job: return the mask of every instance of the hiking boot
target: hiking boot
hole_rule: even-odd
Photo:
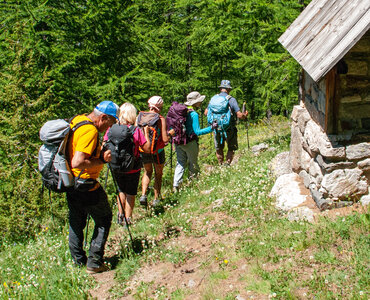
[[[154,199],[152,205],[153,208],[155,208],[159,206],[160,204],[160,200],[158,199]]]
[[[132,225],[132,222],[130,217],[127,217],[125,221],[124,219],[122,226],[123,224],[124,229],[128,229],[128,227]]]
[[[120,214],[118,211],[117,216],[117,224],[119,225],[123,225],[124,219],[124,214]]]
[[[103,264],[100,266],[95,268],[89,267],[86,268],[86,272],[89,274],[95,274],[107,271],[109,270],[109,267],[104,264]]]
[[[140,205],[145,206],[147,206],[147,196],[146,195],[142,195],[139,200],[140,204]]]
[[[178,186],[174,186],[173,189],[173,193],[175,193],[179,192],[180,188]]]

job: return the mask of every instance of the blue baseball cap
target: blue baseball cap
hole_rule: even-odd
[[[220,85],[219,88],[233,89],[232,88],[229,80],[222,80]]]
[[[105,114],[108,115],[115,117],[117,119],[119,119],[119,116],[120,110],[118,105],[111,101],[103,101],[97,105],[96,108],[96,109]]]

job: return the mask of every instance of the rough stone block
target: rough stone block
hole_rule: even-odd
[[[318,163],[322,170],[324,174],[329,173],[335,170],[340,169],[349,169],[357,167],[355,166],[357,165],[353,162],[346,161],[338,162],[332,162],[329,160],[320,155],[319,154],[316,158],[317,163]]]
[[[319,165],[315,160],[316,159],[311,159],[309,165],[309,174],[314,177],[317,178],[321,178],[321,180],[323,176],[322,171]],[[318,183],[322,182],[321,181],[320,179]]]
[[[299,171],[299,175],[302,179],[305,187],[308,188],[311,182],[310,181],[310,177],[308,173],[304,170],[303,169],[300,173]]]
[[[305,127],[308,121],[311,120],[311,116],[310,115],[306,109],[304,109],[304,111],[299,115],[298,122],[298,126],[303,136],[305,129]]]
[[[292,172],[289,161],[289,152],[283,152],[278,154],[277,154],[270,164],[270,168],[275,178],[276,178],[282,175],[291,173]]]
[[[360,161],[357,163],[357,166],[364,171],[366,171],[370,170],[370,158],[367,158],[367,159]]]
[[[300,162],[301,168],[307,171],[308,171],[310,166],[310,162],[312,158],[309,154],[309,153],[304,150],[304,148],[302,148]]]
[[[362,143],[353,145],[350,145],[346,147],[346,155],[347,159],[352,160],[360,160],[368,158],[370,158],[370,142],[366,142]]]
[[[333,197],[337,198],[341,200],[345,200],[352,199],[367,193],[368,185],[366,180],[362,176],[362,171],[356,168],[357,169],[335,170],[331,173],[324,175],[322,182],[322,187],[328,191],[329,197]]]
[[[306,110],[306,109],[298,105],[295,105],[293,108],[292,115],[291,113],[291,118],[294,122],[298,122],[298,120],[301,114],[305,112]]]
[[[302,152],[302,136],[298,127],[299,126],[294,126],[294,128],[292,124],[291,140],[290,147],[290,153],[289,157],[290,161],[290,165],[293,171],[298,173],[301,169],[301,163],[300,163]]]
[[[370,195],[365,195],[360,198],[360,203],[364,206],[368,206],[370,203]]]
[[[328,137],[315,122],[311,120],[307,123],[304,135],[304,139],[305,139],[309,147],[312,152],[320,153],[321,155],[325,157],[339,160],[345,158],[345,148],[341,146],[334,144],[330,141]]]

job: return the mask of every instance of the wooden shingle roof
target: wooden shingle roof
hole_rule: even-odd
[[[370,0],[312,0],[302,13],[296,19],[279,39],[279,41],[309,74],[316,81],[320,80],[361,38],[369,29],[370,25]]]

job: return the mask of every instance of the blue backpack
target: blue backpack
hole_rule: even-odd
[[[226,96],[227,97],[217,94],[212,97],[208,106],[207,121],[210,126],[214,121],[217,121],[218,127],[214,131],[215,133],[219,132],[221,135],[221,142],[222,144],[223,138],[227,138],[226,130],[229,128],[231,121],[231,115],[232,117],[231,110],[229,104],[230,95]]]

